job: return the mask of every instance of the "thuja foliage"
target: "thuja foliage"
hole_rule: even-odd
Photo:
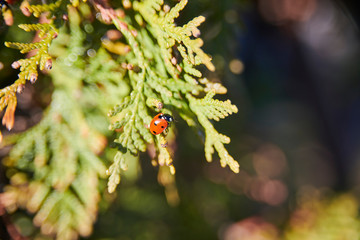
[[[58,239],[74,239],[77,235],[88,236],[91,232],[102,190],[99,184],[100,179],[108,175],[108,192],[114,192],[120,181],[122,171],[126,171],[129,155],[137,156],[151,147],[157,153],[152,163],[159,166],[159,182],[169,191],[174,188],[174,168],[171,149],[167,147],[170,137],[165,133],[155,136],[149,132],[149,123],[158,112],[174,115],[179,123],[181,118],[191,127],[204,130],[205,158],[210,162],[216,149],[223,167],[229,166],[236,174],[239,170],[239,165],[228,152],[224,145],[230,143],[230,138],[220,133],[214,128],[212,120],[217,121],[237,112],[237,108],[229,100],[221,101],[214,98],[218,94],[223,94],[227,91],[221,84],[208,81],[196,66],[203,65],[213,72],[214,67],[209,56],[200,48],[203,44],[198,27],[206,19],[200,15],[182,26],[175,25],[175,20],[188,1],[182,0],[171,7],[161,0],[123,1],[121,5],[110,6],[109,2],[99,0],[87,2],[61,0],[45,3],[24,1],[19,4],[23,14],[40,19],[36,24],[19,24],[20,29],[37,32],[32,43],[6,42],[7,47],[18,49],[22,53],[32,53],[23,59],[15,61],[11,67],[19,69],[18,80],[0,91],[1,110],[5,110],[2,123],[10,130],[14,125],[18,94],[22,92],[27,82],[35,83],[41,75],[39,71],[46,70],[53,86],[51,102],[44,111],[42,120],[36,125],[24,132],[6,138],[2,143],[13,146],[4,163],[9,168],[10,184],[0,199],[10,209],[22,207],[35,214],[34,222],[46,234],[55,234]],[[112,145],[116,150],[110,163],[105,160],[108,150],[107,145]],[[169,135],[174,136],[175,122],[169,129]],[[106,144],[108,138],[114,138],[113,143]]]

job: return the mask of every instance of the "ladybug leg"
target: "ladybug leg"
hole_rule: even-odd
[[[163,131],[163,132],[165,136],[167,135],[169,130],[168,127]]]

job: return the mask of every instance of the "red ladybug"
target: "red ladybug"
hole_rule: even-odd
[[[165,130],[167,129],[167,128],[173,120],[173,117],[167,114],[160,113],[154,117],[150,124],[150,132],[155,135],[157,135],[161,133]]]

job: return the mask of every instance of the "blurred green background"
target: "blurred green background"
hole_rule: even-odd
[[[176,124],[178,134],[175,147],[174,164],[177,170],[176,183],[180,201],[176,204],[168,204],[163,187],[157,182],[157,169],[150,164],[150,158],[145,154],[140,158],[139,167],[128,168],[135,169],[126,173],[116,193],[112,195],[106,194],[100,204],[99,216],[90,239],[157,239],[207,240],[216,239],[232,240],[275,239],[359,239],[358,205],[360,142],[360,58],[357,5],[350,1],[310,0],[283,0],[233,1],[194,0],[189,2],[179,19],[179,24],[202,14],[207,18],[201,29],[205,52],[211,55],[218,71],[205,73],[211,81],[221,81],[228,89],[227,96],[239,107],[239,113],[214,125],[218,130],[231,137],[232,141],[228,146],[228,150],[240,164],[241,171],[238,175],[220,167],[218,161],[207,163],[204,157],[202,144],[196,133],[181,123]],[[10,217],[24,235],[35,236],[37,230],[33,228],[26,213],[18,212]],[[12,79],[16,72],[7,69],[8,62],[2,60],[4,69],[1,73],[1,84],[6,86],[6,79]],[[36,110],[30,108],[21,115],[36,116]],[[40,108],[47,100],[38,100],[35,109]],[[1,182],[6,184],[6,179],[2,177]],[[0,31],[6,31],[5,27],[1,27]],[[38,235],[37,239],[46,239]],[[323,229],[335,230],[330,232]]]

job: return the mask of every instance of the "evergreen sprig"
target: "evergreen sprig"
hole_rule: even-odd
[[[198,27],[206,19],[202,16],[196,17],[188,23],[183,26],[176,26],[174,23],[175,18],[179,17],[179,13],[186,5],[188,0],[182,0],[169,11],[169,6],[165,5],[162,9],[163,1],[156,1],[146,0],[142,2],[134,1],[134,9],[138,11],[144,19],[150,26],[148,29],[157,40],[160,47],[160,50],[168,72],[174,79],[178,79],[178,76],[183,69],[185,72],[183,79],[193,84],[197,82],[193,77],[201,77],[201,72],[193,67],[200,64],[204,64],[209,70],[214,71],[215,67],[211,62],[211,58],[201,50],[203,43],[201,39],[197,38],[200,34]],[[180,54],[183,59],[181,68],[177,63],[176,52],[180,53]],[[192,34],[195,39],[189,38]]]
[[[159,167],[158,182],[164,186],[167,197],[175,205],[178,199],[175,183],[175,169],[166,134],[152,135],[148,128],[153,117],[159,112],[179,116],[190,126],[203,127],[205,134],[205,157],[210,162],[215,149],[219,154],[221,166],[228,165],[235,172],[239,172],[239,165],[229,154],[223,145],[230,142],[230,138],[217,132],[210,120],[217,121],[237,111],[236,107],[229,101],[214,100],[215,94],[225,93],[227,89],[219,83],[210,83],[196,67],[202,63],[213,72],[214,67],[209,56],[202,51],[201,47],[203,43],[199,36],[200,32],[198,26],[206,19],[200,15],[182,26],[175,26],[175,20],[188,1],[182,0],[172,8],[164,4],[162,0],[123,1],[123,12],[114,10],[106,0],[95,0],[88,3],[70,2],[80,8],[70,7],[63,8],[69,3],[61,0],[40,6],[30,6],[26,0],[22,4],[23,12],[39,16],[46,11],[50,11],[54,22],[65,12],[69,23],[61,26],[58,31],[53,23],[31,24],[19,25],[26,31],[37,31],[41,41],[32,43],[5,43],[10,47],[18,49],[24,53],[37,49],[34,56],[16,61],[13,66],[20,69],[19,79],[12,85],[0,91],[0,106],[7,107],[2,123],[11,129],[16,105],[16,91],[20,93],[27,79],[34,83],[38,76],[38,68],[50,68],[52,64],[51,58],[55,58],[54,67],[50,73],[54,88],[51,103],[44,112],[44,116],[40,123],[20,135],[7,139],[14,145],[6,162],[13,171],[11,181],[15,183],[18,176],[26,176],[17,184],[13,184],[6,193],[13,197],[13,202],[35,213],[34,222],[39,225],[45,234],[56,234],[58,239],[73,239],[78,235],[87,236],[91,231],[91,226],[95,219],[100,192],[98,182],[106,173],[109,177],[107,190],[112,193],[120,182],[121,171],[127,170],[127,162],[129,154],[137,156],[151,146],[158,157],[151,162]],[[95,9],[102,15],[101,23],[112,24],[97,35],[107,35],[108,31],[116,31],[120,36],[116,39],[103,39],[102,43],[93,39],[91,33],[91,21],[85,15]],[[110,130],[115,131],[116,135],[113,145],[117,151],[107,171],[99,156],[104,149],[106,138],[110,133],[108,126],[110,121]],[[169,131],[173,135],[174,123]],[[108,122],[105,112],[111,117]],[[51,43],[51,55],[48,50]],[[89,21],[84,25],[85,18]]]
[[[40,123],[24,133],[17,136],[16,144],[5,161],[7,167],[15,167],[22,172],[32,172],[33,176],[30,183],[25,182],[20,185],[9,188],[5,193],[15,198],[23,198],[30,199],[21,207],[25,207],[31,212],[35,212],[34,223],[41,227],[43,234],[56,234],[58,239],[73,239],[78,233],[83,236],[87,236],[91,233],[92,225],[97,215],[97,204],[99,200],[98,181],[99,176],[104,176],[105,170],[104,164],[96,154],[97,150],[93,146],[95,142],[103,141],[103,136],[90,130],[87,123],[81,113],[79,107],[75,105],[67,91],[57,90],[53,93],[52,102]],[[16,173],[10,179],[16,179]]]
[[[82,47],[85,37],[79,25],[78,12],[73,8],[69,12],[71,17],[70,24],[70,29],[62,29],[60,36],[53,44],[52,55],[57,58],[51,75],[55,89],[52,95],[51,103],[44,112],[44,115],[40,123],[25,132],[6,139],[5,143],[15,144],[4,163],[13,171],[10,180],[15,184],[7,187],[4,198],[7,199],[7,207],[11,204],[25,208],[30,212],[35,213],[34,223],[39,226],[44,234],[56,235],[56,239],[75,239],[78,235],[87,236],[91,233],[93,224],[97,215],[98,203],[100,199],[99,180],[105,176],[105,165],[98,155],[103,151],[107,140],[104,134],[106,127],[100,127],[105,118],[93,120],[95,111],[105,112],[97,104],[107,105],[103,102],[94,100],[94,95],[109,95],[94,86],[109,68],[115,68],[114,64],[105,65],[103,70],[99,63],[111,57],[103,50],[99,50],[99,54],[87,64],[84,59],[79,57],[69,65],[69,58],[76,52],[79,56],[85,53],[86,49]],[[104,85],[108,85],[120,75],[115,74],[101,79]],[[119,89],[118,84],[113,84],[114,89]],[[98,74],[90,74],[96,70]],[[115,96],[122,96],[117,92]],[[79,93],[82,97],[79,102]],[[85,82],[87,87],[82,87]],[[91,65],[91,71],[87,69]],[[66,43],[66,47],[62,44]]]
[[[49,47],[53,39],[58,35],[58,31],[52,23],[44,23],[42,24],[20,24],[19,27],[25,31],[29,32],[32,31],[38,31],[38,37],[42,39],[39,42],[29,43],[5,42],[5,46],[12,48],[19,49],[21,53],[27,53],[33,50],[37,50],[32,57],[18,60],[13,63],[12,67],[16,69],[19,68],[21,73],[17,74],[19,78],[11,85],[1,90],[0,91],[0,111],[6,108],[6,111],[1,122],[10,130],[14,124],[14,115],[17,103],[16,93],[20,93],[23,91],[26,81],[29,81],[34,84],[38,77],[38,69],[43,70],[45,69],[50,70],[52,67],[52,59],[48,52],[49,51]],[[0,140],[2,138],[0,132]]]
[[[106,172],[106,173],[109,177],[108,184],[108,190],[110,193],[114,192],[117,186],[120,182],[120,170],[126,171],[127,170],[127,166],[124,154],[122,152],[118,151],[115,156],[113,162],[113,163]]]
[[[211,90],[203,99],[196,99],[190,95],[186,95],[190,103],[190,107],[194,112],[197,116],[199,122],[205,130],[205,155],[208,162],[212,162],[212,155],[214,152],[214,147],[218,153],[220,158],[220,162],[222,167],[229,166],[231,170],[238,174],[239,171],[239,165],[227,151],[223,145],[230,143],[230,138],[224,135],[217,132],[213,126],[209,119],[213,119],[218,121],[222,118],[224,118],[230,114],[238,112],[237,106],[231,104],[230,100],[224,101],[214,100],[215,90]]]
[[[43,70],[45,69],[50,70],[52,67],[52,59],[48,52],[52,41],[58,36],[58,30],[53,23],[53,19],[48,19],[48,23],[26,24],[21,24],[17,26],[27,32],[36,31],[37,36],[33,39],[40,38],[38,42],[27,43],[9,42],[5,42],[5,46],[20,50],[21,53],[31,53],[31,57],[26,58],[15,61],[11,66],[15,69],[19,69],[18,79],[11,85],[5,88],[0,90],[0,112],[6,108],[6,111],[2,120],[2,124],[6,126],[9,130],[13,127],[14,121],[14,114],[17,103],[16,93],[20,93],[23,91],[26,81],[29,81],[34,84],[38,77],[38,69]],[[61,4],[63,1],[59,0],[54,3],[35,5],[30,5],[28,1],[24,0],[21,4],[21,9],[25,16],[30,16],[32,14],[39,19],[42,13],[61,12],[59,9]],[[6,14],[8,8],[7,6],[2,13]],[[0,143],[2,139],[1,131],[0,134]],[[52,15],[48,15],[49,18],[53,17]],[[5,18],[8,15],[4,15]]]
[[[172,8],[166,5],[160,0],[153,1],[149,0],[133,1],[133,9],[137,12],[133,18],[129,17],[122,19],[115,16],[112,12],[98,6],[106,19],[112,19],[115,26],[123,35],[125,42],[132,50],[124,56],[124,61],[131,68],[127,68],[131,91],[130,96],[122,100],[109,114],[113,119],[110,129],[120,131],[119,137],[115,141],[122,154],[128,151],[135,154],[146,149],[146,145],[154,142],[158,153],[158,163],[162,166],[169,166],[169,170],[173,173],[175,172],[171,157],[165,146],[166,141],[163,136],[152,136],[145,126],[149,124],[151,120],[150,112],[159,111],[170,114],[176,112],[191,126],[196,126],[198,121],[205,130],[206,137],[205,146],[206,160],[211,161],[214,148],[218,151],[221,164],[224,168],[227,164],[235,172],[239,172],[239,164],[230,156],[223,145],[230,142],[230,138],[218,133],[208,119],[218,120],[236,112],[237,108],[228,101],[224,102],[212,99],[216,93],[225,93],[226,89],[220,83],[211,83],[194,67],[202,63],[210,70],[215,70],[210,57],[201,50],[202,40],[198,37],[200,33],[198,26],[206,19],[201,16],[195,18],[183,26],[176,26],[174,22],[186,4],[187,0],[182,0]],[[110,192],[114,191],[115,187],[119,182],[121,176],[115,177],[116,174],[120,174],[119,159],[115,160],[109,172],[111,177],[108,184]],[[196,97],[204,92],[208,92],[204,99]],[[135,30],[136,23],[141,27]]]
[[[39,18],[41,15],[41,14],[49,12],[53,12],[59,8],[63,1],[61,0],[59,0],[53,3],[36,5],[30,5],[28,1],[26,0],[22,2],[21,8],[23,12],[26,16],[30,16],[32,13],[35,17]]]

